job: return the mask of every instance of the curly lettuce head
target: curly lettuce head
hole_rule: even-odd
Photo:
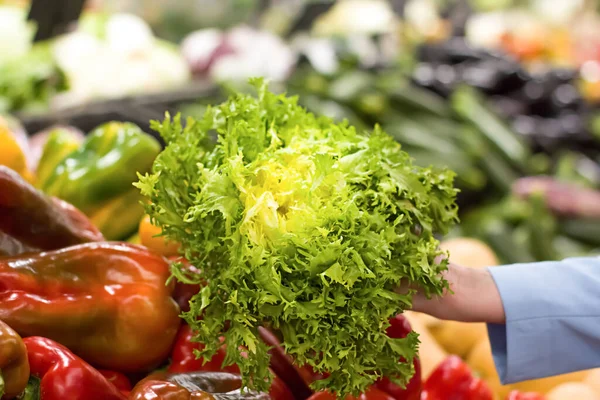
[[[377,127],[370,133],[357,132],[354,127],[311,114],[297,104],[297,99],[271,93],[262,81],[255,80],[258,96],[238,94],[219,106],[209,108],[201,120],[189,119],[183,128],[178,116],[153,125],[168,145],[155,161],[152,174],[141,177],[138,186],[149,200],[146,211],[169,238],[179,241],[187,259],[200,268],[208,284],[191,302],[191,310],[183,316],[197,332],[197,339],[207,345],[201,354],[210,358],[221,345],[219,338],[223,335],[227,348],[226,363],[238,363],[248,387],[264,390],[270,381],[268,348],[259,338],[257,327],[265,324],[281,332],[286,351],[301,365],[308,364],[316,371],[330,371],[330,377],[313,385],[342,395],[357,394],[382,375],[403,383],[413,375],[412,362],[419,342],[415,333],[404,339],[390,339],[385,333],[389,319],[411,305],[411,294],[395,293],[401,281],[408,281],[430,294],[440,294],[448,284],[440,275],[447,262],[435,260],[440,253],[434,233],[444,233],[457,218],[452,173],[415,166],[399,144]],[[177,278],[190,282],[200,278],[176,270]],[[239,346],[248,350],[241,356]]]

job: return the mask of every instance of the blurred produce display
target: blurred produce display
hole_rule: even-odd
[[[109,15],[99,12],[90,11],[83,15],[77,30],[47,41],[31,43],[34,26],[26,21],[26,9],[14,5],[0,6],[0,33],[2,50],[0,58],[0,112],[14,112],[39,113],[51,108],[56,109],[105,98],[117,98],[138,93],[149,93],[180,86],[189,80],[189,71],[178,50],[177,46],[155,37],[147,23],[138,17],[128,14]]]
[[[12,327],[0,330],[12,338],[33,335],[12,347],[20,362],[8,366],[0,359],[0,398],[43,399],[63,398],[60,394],[39,396],[40,388],[51,388],[53,380],[84,374],[96,391],[73,394],[74,399],[145,399],[163,392],[190,395],[214,389],[236,391],[241,385],[238,365],[223,368],[224,350],[205,365],[193,355],[204,345],[191,341],[191,329],[177,318],[176,304],[184,311],[202,285],[177,269],[178,281],[163,285],[173,271],[169,263],[179,260],[179,243],[167,240],[144,212],[139,191],[131,185],[150,169],[162,145],[146,121],[163,117],[165,110],[197,117],[232,90],[245,90],[247,77],[264,76],[273,82],[272,88],[299,96],[299,102],[311,111],[369,129],[378,123],[422,166],[448,167],[457,173],[461,222],[440,245],[452,261],[472,268],[600,254],[600,19],[595,2],[538,0],[438,0],[309,2],[207,1],[143,2],[104,0],[90,3],[75,31],[45,42],[32,43],[35,26],[26,20],[26,2],[0,1],[0,191],[12,196],[0,196],[0,275],[14,277],[13,286],[0,289],[0,296],[29,295],[13,300],[31,308],[27,317],[11,310],[15,303],[0,305],[0,318]],[[468,400],[599,399],[598,369],[502,387],[495,371],[484,324],[446,322],[409,312],[394,319],[388,335],[401,338],[413,329],[420,334],[421,347],[415,375],[405,390],[385,377],[359,398],[365,400],[445,399],[449,392]],[[325,377],[295,363],[280,345],[280,336],[264,328],[263,340],[272,346],[270,371],[275,380],[270,393],[247,398],[298,399],[331,399],[329,393],[313,393],[308,384]],[[27,268],[40,270],[40,279],[52,282],[53,287],[77,287],[82,306],[61,310],[57,299],[27,280]],[[58,256],[69,274],[53,276],[44,257],[23,256],[32,251]],[[106,294],[101,287],[130,284],[129,280],[143,281],[131,287],[146,296],[136,300],[123,291]],[[119,317],[116,305],[130,301],[146,304],[129,311],[129,318]],[[111,265],[112,276],[92,276],[100,265]],[[71,335],[75,325],[88,327],[88,335]],[[40,363],[62,360],[49,372]],[[26,125],[41,114],[48,123]],[[109,336],[112,328],[128,333],[119,338]],[[96,245],[102,241],[127,241],[131,244]],[[202,270],[185,263],[191,277]],[[130,347],[125,339],[146,344]],[[28,303],[27,297],[39,297],[39,303]],[[150,346],[157,336],[165,339]],[[148,375],[156,365],[162,370]],[[29,368],[23,360],[29,352]]]

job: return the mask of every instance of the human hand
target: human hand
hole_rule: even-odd
[[[450,286],[450,290],[441,296],[428,299],[423,293],[418,291],[413,297],[413,311],[425,313],[440,319],[471,322],[505,323],[505,312],[499,292],[488,268],[472,268],[464,267],[454,264],[449,264],[448,269],[443,274]],[[407,291],[405,286],[398,291]]]

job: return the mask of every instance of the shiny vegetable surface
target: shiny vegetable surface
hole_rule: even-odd
[[[132,389],[131,383],[128,377],[121,373],[115,371],[107,370],[98,370],[103,376],[119,390],[124,393],[129,393]]]
[[[468,365],[457,356],[450,356],[436,368],[428,378],[423,387],[423,392],[421,400],[490,400],[494,399],[493,393],[484,381],[474,376]]]
[[[516,391],[511,391],[507,396],[505,400],[545,400],[545,398],[542,394],[529,392],[523,393],[523,392]]]
[[[136,385],[128,397],[129,400],[215,400],[214,396],[204,391],[199,390],[195,391],[191,391],[175,383],[153,379],[145,379]]]
[[[55,251],[0,258],[0,318],[23,336],[43,336],[58,341],[89,362],[99,367],[121,371],[139,371],[148,370],[162,362],[168,355],[180,323],[178,307],[170,296],[172,287],[164,285],[170,273],[166,260],[142,247],[123,243],[90,243]]]
[[[343,400],[391,400],[395,399],[388,394],[377,389],[372,388],[356,397],[350,396],[346,396]],[[308,400],[335,400],[336,396],[328,392],[320,392],[311,396]]]
[[[222,372],[239,373],[239,369],[236,365],[222,366],[226,356],[224,348],[219,351],[206,363],[202,358],[196,358],[196,353],[205,347],[200,343],[193,341],[194,333],[188,325],[184,324],[180,329],[177,335],[171,356],[171,363],[167,370],[172,373],[180,373],[201,371],[212,372]]]
[[[53,175],[57,166],[69,155],[78,149],[84,139],[79,132],[75,130],[58,127],[47,132],[47,136],[43,145],[36,171],[36,183],[38,187],[44,187],[49,177]]]
[[[141,244],[165,256],[177,256],[180,247],[178,243],[173,241],[169,241],[162,233],[161,229],[152,224],[150,220],[150,216],[145,215],[139,224],[139,228],[138,232]]]
[[[27,166],[26,157],[23,150],[13,135],[7,127],[2,124],[0,119],[0,164],[10,168],[21,174],[25,172]]]
[[[169,374],[163,372],[151,374],[136,385],[130,395],[129,400],[144,400],[148,399],[165,400],[191,400],[196,399],[209,400],[245,400],[295,400],[289,390],[279,379],[275,378],[273,387],[269,394],[252,392],[244,392],[240,391],[242,383],[239,375],[227,373],[204,372]]]
[[[419,400],[421,397],[422,379],[421,374],[421,367],[419,359],[415,357],[413,364],[415,371],[413,376],[406,386],[407,387],[402,387],[396,384],[386,377],[383,378],[373,386],[378,389],[391,395],[396,400]],[[411,326],[408,320],[402,315],[398,315],[390,319],[390,326],[388,327],[386,332],[389,337],[394,338],[404,338],[412,332]]]
[[[27,251],[46,250],[52,250],[83,243],[103,240],[103,236],[80,211],[69,204],[59,200],[50,198],[37,190],[14,171],[4,166],[0,166],[0,255],[16,255]]]
[[[188,325],[183,325],[178,333],[171,356],[171,363],[168,368],[169,373],[213,372],[224,372],[238,374],[240,371],[238,365],[225,365],[226,353],[225,346],[219,351],[206,363],[202,358],[197,358],[197,353],[205,347],[201,343],[193,342],[194,333]],[[273,378],[269,392],[273,400],[295,400],[285,381],[277,374],[273,373]]]
[[[100,126],[90,133],[82,145],[59,163],[41,187],[45,192],[69,202],[88,214],[97,210],[108,201],[124,194],[131,189],[131,183],[135,181],[137,172],[143,173],[149,170],[156,156],[160,150],[160,146],[157,140],[146,134],[137,126],[131,123],[111,122]]]
[[[24,390],[28,383],[30,372],[30,368],[27,354],[27,350],[20,336],[4,322],[0,321],[0,398],[11,398],[19,394]]]
[[[140,204],[143,198],[134,187],[130,191],[108,202],[95,212],[91,213],[90,218],[93,223],[103,234],[107,240],[122,240],[134,233],[138,225],[144,214],[143,206]]]
[[[75,355],[67,348],[49,339],[33,336],[24,339],[32,374],[40,378],[40,400],[125,400],[126,396],[122,393],[99,372],[90,365]]]

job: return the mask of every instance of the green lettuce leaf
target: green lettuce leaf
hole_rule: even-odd
[[[435,259],[440,253],[434,233],[445,233],[456,220],[454,173],[415,166],[397,142],[377,127],[370,133],[357,132],[354,127],[306,112],[293,97],[271,93],[262,80],[253,80],[259,96],[236,94],[219,106],[208,108],[202,119],[188,119],[184,127],[179,116],[152,123],[168,145],[155,161],[152,173],[141,177],[136,185],[148,199],[147,212],[168,237],[181,242],[185,257],[200,269],[209,283],[191,302],[191,310],[183,315],[197,333],[196,338],[207,346],[200,355],[210,358],[221,345],[219,337],[224,336],[227,347],[226,363],[238,363],[246,386],[264,391],[270,382],[268,348],[260,339],[257,329],[262,324],[281,331],[286,351],[301,365],[308,363],[315,371],[332,373],[327,379],[315,383],[314,388],[326,388],[340,395],[357,394],[383,375],[404,383],[413,375],[412,361],[419,345],[416,333],[404,339],[390,339],[385,333],[390,318],[411,306],[412,293],[398,294],[395,290],[403,280],[419,286],[429,295],[441,294],[448,284],[440,275],[447,263]],[[248,349],[241,356],[239,346]]]

